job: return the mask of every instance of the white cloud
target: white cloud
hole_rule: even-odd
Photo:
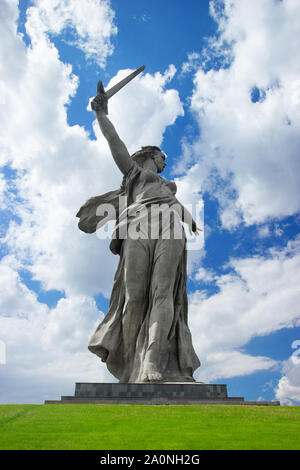
[[[208,282],[212,282],[216,277],[215,273],[210,269],[206,269],[202,267],[200,268],[199,268],[195,275],[195,279],[201,281]]]
[[[94,299],[87,297],[74,297],[61,299],[55,308],[51,309],[46,305],[38,301],[36,293],[27,288],[16,271],[18,263],[12,256],[2,258],[0,265],[0,335],[1,344],[5,344],[6,358],[5,363],[0,365],[1,384],[0,399],[1,403],[32,403],[41,402],[45,399],[54,399],[59,398],[59,392],[63,395],[73,394],[74,382],[79,381],[115,381],[100,361],[87,350],[87,346],[89,338],[98,324],[103,319],[103,313],[99,312]]]
[[[254,356],[243,353],[236,350],[230,350],[232,351],[224,350],[222,351],[218,350],[205,356],[205,369],[202,376],[199,372],[200,381],[211,382],[215,380],[230,378],[239,376],[250,375],[258,371],[277,367],[277,362],[267,357],[259,356]]]
[[[206,70],[198,68],[194,78],[194,89],[191,104],[201,131],[200,138],[192,148],[197,165],[199,182],[203,184],[203,190],[208,190],[218,198],[221,206],[223,227],[231,229],[243,221],[247,224],[262,223],[271,218],[278,218],[297,213],[299,209],[300,168],[299,164],[300,130],[300,91],[298,51],[300,47],[299,31],[300,27],[299,3],[294,0],[280,2],[255,0],[248,2],[226,0],[223,14],[214,14],[219,24],[219,38],[210,41],[207,51],[212,55],[223,52],[230,61],[225,68]],[[251,102],[251,91],[255,86],[260,92],[260,101]],[[230,191],[220,185],[220,178],[229,185]],[[211,2],[210,7],[213,12],[218,2]]]
[[[70,299],[63,298],[59,300],[57,305],[52,311],[43,334],[43,341],[47,346],[56,348],[58,344],[66,351],[73,352],[82,351],[86,349],[88,343],[89,337],[94,330],[103,318],[103,314],[100,316],[94,299],[86,297],[73,297]]]
[[[260,238],[266,238],[272,236],[274,236],[280,238],[284,233],[284,225],[282,229],[279,224],[274,224],[274,227],[271,226],[267,224],[265,226],[264,224],[260,226],[259,227],[257,231],[257,236]]]
[[[262,226],[258,229],[257,236],[260,238],[264,238],[270,236],[270,227],[268,225],[264,225]]]
[[[39,304],[37,301],[37,295],[26,287],[23,283],[17,271],[18,263],[13,257],[7,256],[0,261],[0,289],[1,293],[0,306],[0,314],[7,317],[13,312],[15,317],[30,319],[33,323],[38,319],[39,322],[44,318],[48,311],[47,305]]]
[[[281,237],[283,235],[284,231],[283,228],[282,230],[278,224],[276,224],[274,229],[274,233],[277,237]]]
[[[275,390],[275,395],[278,400],[284,405],[300,404],[300,351],[299,347],[300,343],[300,339],[293,341],[292,346],[295,350],[287,361],[284,362],[282,370],[283,375],[279,381],[277,386]]]
[[[202,361],[202,365],[197,374],[200,380],[207,380],[211,381],[221,377],[231,377],[269,368],[278,365],[272,358],[251,356],[243,352],[243,348],[254,336],[263,336],[280,329],[292,327],[300,323],[300,294],[299,290],[300,278],[300,244],[298,238],[282,249],[271,250],[268,257],[256,256],[252,258],[238,259],[232,259],[227,267],[232,269],[229,273],[213,278],[219,289],[217,293],[208,297],[204,291],[197,291],[189,296],[189,320],[197,353]]]
[[[191,52],[193,53],[188,53],[187,61],[183,63],[181,71],[182,76],[183,75],[187,73],[189,73],[199,68],[199,64],[201,57],[199,53],[197,52]]]
[[[27,10],[27,20],[26,29],[34,46],[45,39],[44,33],[50,33],[56,35],[60,34],[68,29],[71,38],[69,42],[82,50],[88,59],[92,59],[102,67],[104,67],[108,56],[112,54],[113,48],[111,41],[111,37],[117,34],[117,28],[114,23],[114,13],[107,0],[86,0],[83,2],[80,0],[36,0],[33,6]]]
[[[5,192],[7,188],[7,184],[4,175],[0,173],[0,208],[1,210],[4,206]]]

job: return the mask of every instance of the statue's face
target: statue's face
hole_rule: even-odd
[[[165,155],[163,152],[157,151],[158,152],[154,155],[153,159],[155,163],[157,168],[157,172],[160,173],[162,172],[166,165],[165,159]]]

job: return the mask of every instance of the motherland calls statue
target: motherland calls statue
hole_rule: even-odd
[[[110,204],[115,210],[116,222],[110,245],[111,252],[120,256],[111,295],[109,310],[91,338],[88,348],[105,362],[109,371],[122,383],[153,382],[194,382],[193,373],[200,366],[200,362],[194,350],[187,319],[188,306],[186,286],[187,274],[186,238],[182,222],[187,224],[191,233],[198,235],[198,229],[191,215],[176,198],[176,184],[159,176],[166,165],[165,155],[157,146],[145,146],[131,156],[108,118],[107,100],[131,79],[143,70],[143,66],[110,90],[105,93],[102,82],[98,82],[97,95],[90,104],[96,115],[102,133],[109,145],[113,159],[123,175],[123,181],[120,189],[89,199],[80,209],[77,215],[80,219],[79,228],[87,233],[93,233],[106,221],[101,206]]]

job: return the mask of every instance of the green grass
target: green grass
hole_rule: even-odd
[[[0,405],[0,449],[37,450],[140,450],[210,450],[235,449],[257,450],[286,449],[293,450],[300,449],[300,407],[252,406],[205,406],[176,406],[108,405],[59,405]]]

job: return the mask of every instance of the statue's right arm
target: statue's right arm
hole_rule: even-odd
[[[106,139],[108,143],[114,160],[116,164],[122,173],[126,175],[131,168],[133,167],[134,163],[131,158],[129,153],[125,145],[118,135],[113,125],[107,116],[107,99],[105,95],[104,91],[100,92],[98,90],[98,95],[94,98],[91,104],[92,108],[95,112],[101,131],[103,135]]]
[[[103,135],[106,139],[108,143],[114,160],[116,164],[120,170],[125,176],[134,164],[127,149],[125,145],[118,135],[113,125],[106,115],[104,111],[100,110],[96,110],[96,115],[101,131]]]

